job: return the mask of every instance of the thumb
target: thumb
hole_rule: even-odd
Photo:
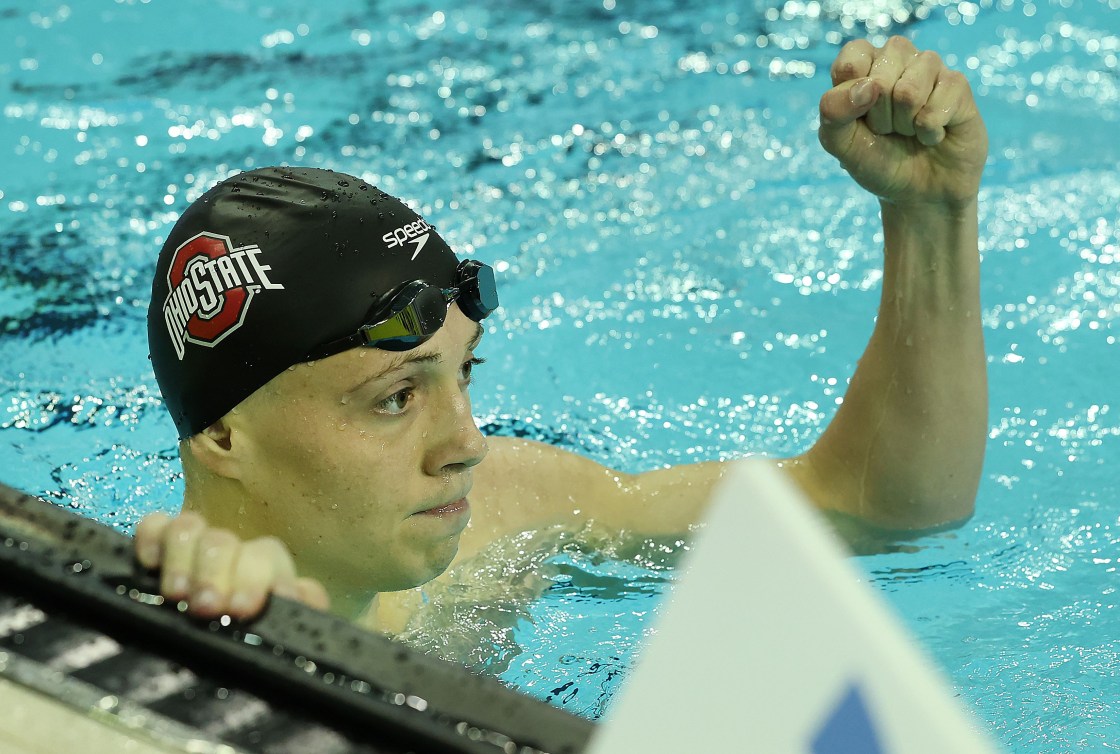
[[[844,82],[828,90],[820,99],[820,121],[819,138],[822,145],[830,154],[837,155],[851,143],[855,131],[858,127],[858,119],[867,114],[878,99],[881,93],[879,85],[872,78],[862,78]]]
[[[296,585],[299,601],[312,608],[327,612],[330,607],[330,597],[322,583],[315,579],[308,577],[302,577],[297,580]]]

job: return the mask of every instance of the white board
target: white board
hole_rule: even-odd
[[[996,748],[873,589],[864,584],[844,550],[793,483],[768,460],[750,459],[734,464],[715,493],[706,523],[652,638],[586,754],[713,752],[776,754],[996,754]]]

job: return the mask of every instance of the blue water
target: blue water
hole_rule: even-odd
[[[830,418],[871,329],[881,269],[876,205],[853,186],[815,141],[816,104],[839,44],[856,34],[904,33],[969,74],[991,131],[992,148],[981,199],[982,292],[991,382],[991,437],[977,515],[960,530],[920,541],[906,551],[856,559],[895,605],[978,717],[1015,754],[1109,751],[1120,747],[1116,575],[1120,519],[1117,325],[1120,241],[1120,0],[968,2],[625,2],[472,3],[469,7],[412,2],[226,2],[0,2],[2,105],[0,124],[0,478],[127,531],[146,510],[175,508],[181,491],[174,439],[146,359],[143,322],[153,258],[175,215],[214,181],[235,170],[282,161],[354,172],[414,201],[456,247],[500,269],[504,308],[493,318],[474,399],[480,423],[561,443],[628,470],[755,452],[784,456],[807,448]],[[681,545],[669,542],[610,559],[569,542],[539,567],[552,586],[541,599],[518,608],[513,642],[498,628],[490,653],[471,659],[519,688],[589,716],[602,715],[650,626]]]

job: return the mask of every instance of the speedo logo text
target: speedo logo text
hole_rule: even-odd
[[[433,227],[421,218],[413,222],[397,228],[383,235],[383,240],[386,244],[388,249],[392,249],[410,242],[415,245],[411,259],[415,259],[428,240]]]

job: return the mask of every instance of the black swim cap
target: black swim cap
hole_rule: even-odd
[[[441,288],[454,286],[458,261],[451,249],[426,221],[395,198],[353,176],[321,169],[272,167],[245,172],[221,182],[188,207],[171,232],[159,255],[148,313],[149,350],[157,381],[182,440],[205,429],[266,383],[322,345],[356,332],[376,300],[406,282],[421,280]]]

